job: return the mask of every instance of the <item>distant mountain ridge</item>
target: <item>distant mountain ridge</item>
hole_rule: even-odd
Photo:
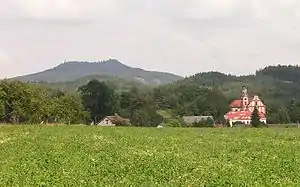
[[[171,83],[183,79],[183,77],[169,73],[153,71],[148,71],[138,68],[134,68],[123,64],[115,59],[110,59],[106,61],[96,62],[70,61],[66,62],[59,65],[51,69],[45,70],[45,71],[23,76],[13,78],[21,81],[32,82],[45,82],[49,83],[66,82],[73,81],[85,77],[93,75],[102,75],[116,77],[130,81],[137,82],[145,84],[156,85],[166,84]]]

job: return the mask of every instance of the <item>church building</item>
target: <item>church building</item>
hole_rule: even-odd
[[[242,90],[241,98],[233,101],[230,105],[230,111],[224,116],[226,120],[227,119],[232,127],[235,122],[240,122],[246,124],[251,124],[251,120],[252,112],[254,111],[255,107],[258,109],[261,122],[266,123],[266,106],[260,99],[256,94],[252,97],[249,96],[246,88],[244,86]]]

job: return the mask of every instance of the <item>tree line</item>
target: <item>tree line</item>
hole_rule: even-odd
[[[89,124],[92,122],[96,123],[106,116],[117,114],[125,118],[129,118],[132,124],[138,126],[156,126],[164,121],[164,116],[157,111],[169,111],[173,118],[178,118],[184,115],[212,115],[217,119],[227,111],[228,105],[226,99],[219,90],[205,88],[195,85],[177,85],[175,84],[164,87],[158,87],[151,91],[144,90],[138,86],[133,87],[127,91],[120,91],[115,89],[104,82],[100,82],[96,80],[91,80],[85,85],[79,87],[76,94],[71,94],[63,92],[59,90],[46,89],[38,85],[16,81],[4,80],[0,82],[0,123],[25,124],[48,123],[78,124],[80,123]],[[178,124],[172,124],[179,127],[183,122],[179,120]]]
[[[106,116],[117,114],[125,118],[130,119],[132,125],[139,126],[156,126],[162,123],[167,123],[172,126],[184,126],[181,116],[213,116],[215,123],[226,123],[223,116],[229,109],[230,100],[224,94],[218,85],[204,86],[191,81],[178,82],[171,84],[157,87],[151,90],[145,90],[137,85],[126,91],[120,91],[106,83],[93,80],[78,88],[77,93],[68,93],[58,90],[46,89],[38,85],[16,81],[4,80],[0,82],[0,123],[25,124],[48,123],[79,124],[87,124],[96,123]],[[275,102],[276,100],[267,100],[267,115],[268,123],[276,124],[291,123],[297,123],[300,119],[300,101],[293,97],[289,102],[281,103]]]
[[[156,125],[162,121],[162,117],[156,113],[157,110],[148,99],[145,93],[136,88],[134,88],[126,92],[119,92],[105,83],[94,80],[91,81],[87,84],[78,88],[78,94],[70,94],[57,90],[50,90],[33,84],[16,81],[4,80],[0,82],[0,123],[23,124],[52,123],[75,124],[89,124],[92,122],[99,122],[103,117],[117,113],[122,116],[130,118],[132,124],[139,126],[152,126]]]
[[[43,89],[35,85],[30,84],[17,81],[9,81],[5,80],[0,82],[0,122],[5,123],[21,124],[24,123],[39,123],[43,122],[48,123],[67,123],[71,124],[76,123],[83,123],[88,117],[88,113],[84,109],[82,102],[76,96],[67,94],[63,92],[57,91],[51,91]]]

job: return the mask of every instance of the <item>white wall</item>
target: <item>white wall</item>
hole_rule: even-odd
[[[112,123],[110,119],[107,118],[103,119],[99,124],[98,122],[98,126],[114,126],[116,125]]]

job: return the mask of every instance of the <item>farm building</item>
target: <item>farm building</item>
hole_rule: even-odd
[[[227,120],[228,120],[231,126],[236,122],[240,122],[244,124],[251,124],[251,119],[252,113],[256,107],[258,109],[260,120],[261,122],[266,123],[266,106],[256,94],[252,97],[249,96],[246,88],[244,86],[243,88],[241,98],[233,101],[230,105],[230,111],[223,117]]]
[[[126,125],[130,124],[130,120],[128,119],[123,118],[120,116],[116,114],[117,115],[111,116],[107,116],[102,119],[97,125],[98,126],[115,126]]]
[[[183,120],[187,125],[191,125],[195,123],[198,123],[203,121],[207,121],[209,118],[212,119],[213,122],[214,120],[213,116],[183,116]]]

